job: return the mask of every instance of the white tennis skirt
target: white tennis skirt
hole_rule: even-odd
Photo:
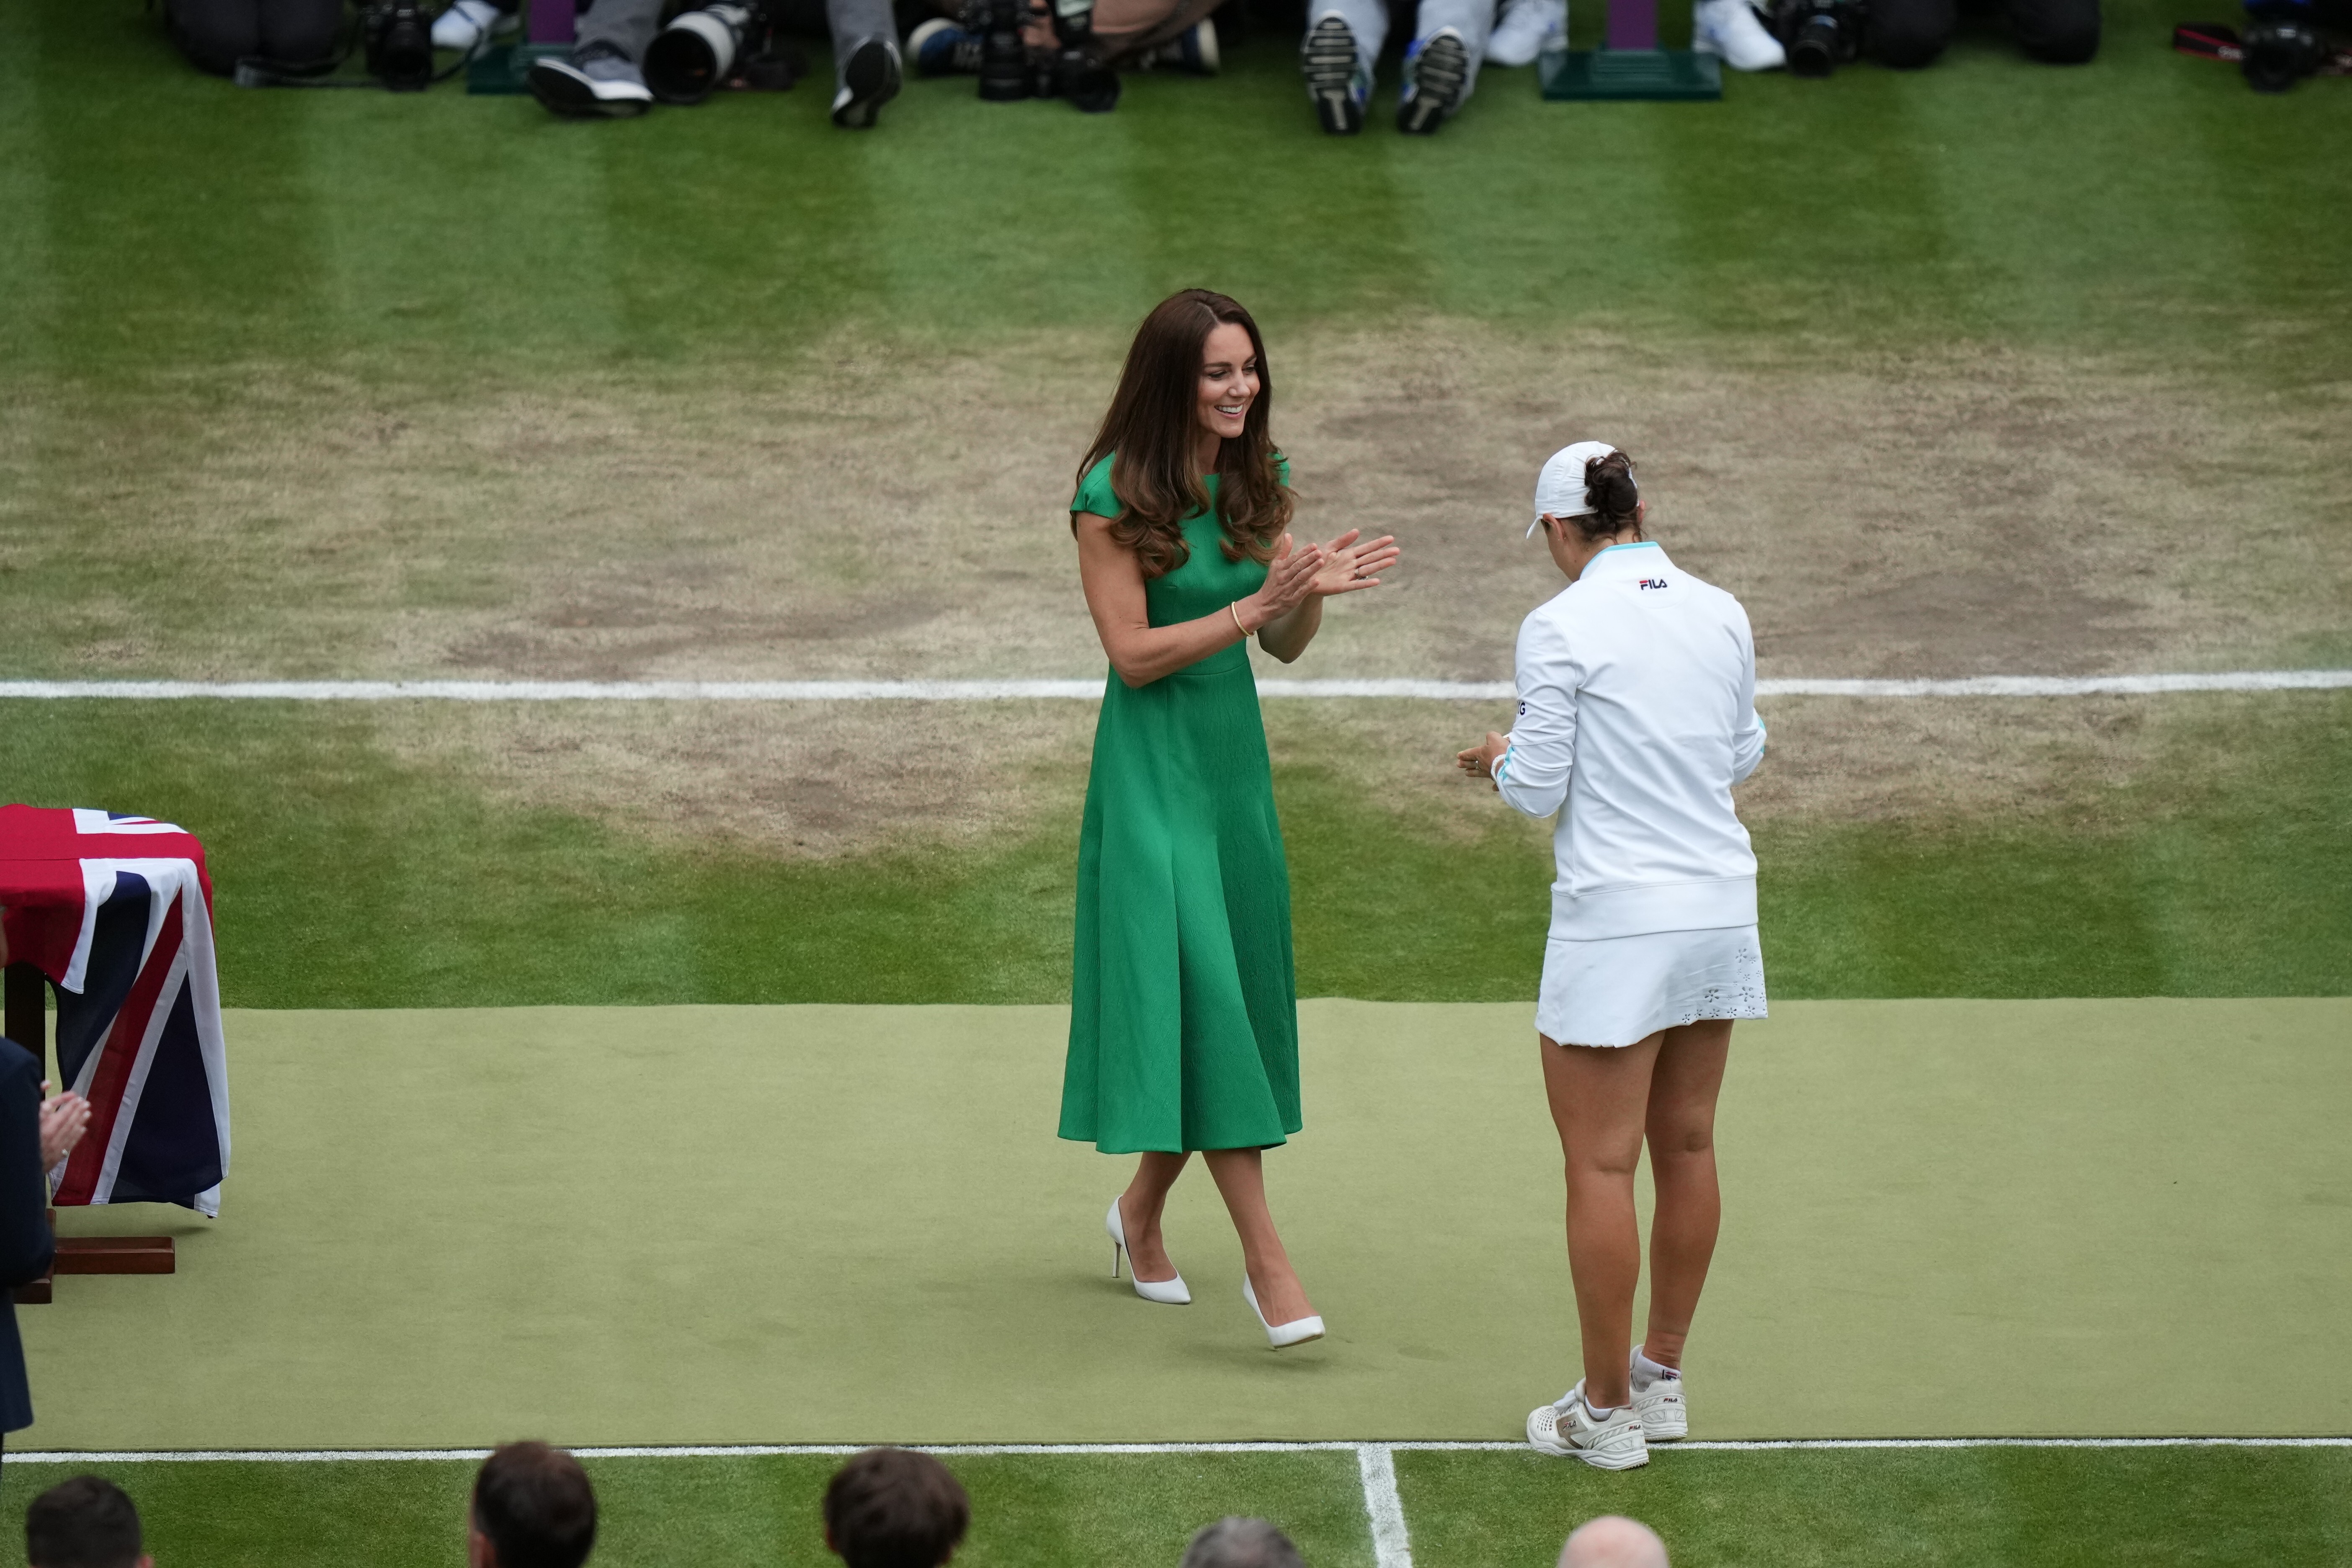
[[[1668,931],[1599,940],[1549,939],[1547,947],[1537,1017],[1539,1033],[1560,1045],[1629,1047],[1661,1030],[1707,1019],[1748,1019],[1767,1017],[1766,989],[1757,928],[1752,926]]]

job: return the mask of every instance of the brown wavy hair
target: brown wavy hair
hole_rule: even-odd
[[[1267,562],[1293,514],[1294,498],[1279,474],[1280,453],[1268,434],[1274,388],[1259,329],[1248,311],[1231,297],[1197,288],[1171,295],[1147,315],[1130,346],[1114,399],[1077,473],[1078,483],[1105,455],[1112,456],[1111,488],[1121,508],[1110,530],[1118,543],[1135,552],[1147,580],[1161,577],[1190,560],[1181,522],[1209,506],[1207,490],[1194,469],[1198,390],[1206,338],[1221,324],[1241,325],[1250,338],[1261,384],[1240,436],[1222,440],[1217,460],[1216,513],[1225,559]]]
[[[1634,460],[1621,451],[1613,451],[1587,460],[1584,474],[1587,501],[1595,510],[1567,519],[1588,542],[1632,530],[1638,540],[1643,534],[1639,510],[1640,495],[1638,483],[1633,475]]]

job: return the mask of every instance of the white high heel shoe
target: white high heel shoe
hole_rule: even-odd
[[[1245,1272],[1243,1286],[1243,1295],[1266,1332],[1271,1348],[1280,1350],[1323,1338],[1326,1331],[1322,1317],[1316,1315],[1296,1320],[1278,1325],[1268,1323],[1258,1305],[1252,1284]]]
[[[1190,1304],[1192,1298],[1181,1273],[1170,1280],[1147,1282],[1135,1276],[1129,1253],[1129,1275],[1135,1292],[1145,1300],[1162,1304]],[[1105,1228],[1114,1245],[1113,1280],[1118,1279],[1121,1254],[1129,1251],[1124,1231],[1119,1199],[1115,1197],[1106,1215]]]

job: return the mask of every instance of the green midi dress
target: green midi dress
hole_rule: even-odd
[[[1139,689],[1108,676],[1096,736],[1079,849],[1072,1014],[1059,1136],[1094,1142],[1102,1152],[1174,1152],[1273,1146],[1301,1128],[1289,889],[1257,693],[1245,643],[1237,643]],[[1267,568],[1222,554],[1222,531],[1210,510],[1184,521],[1189,560],[1146,585],[1150,625],[1164,626],[1217,613],[1262,586]],[[1071,510],[1117,517],[1107,458],[1087,475]]]

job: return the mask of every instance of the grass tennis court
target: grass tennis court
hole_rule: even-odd
[[[1970,34],[1933,70],[1734,79],[1718,106],[1555,106],[1500,69],[1439,139],[1319,137],[1282,38],[1253,37],[1215,81],[1139,78],[1112,117],[973,104],[969,81],[912,84],[871,137],[832,132],[814,88],[598,127],[554,124],[525,100],[244,92],[186,72],[136,4],[0,6],[0,666],[18,677],[1079,677],[1100,669],[1056,512],[1134,319],[1167,289],[1207,280],[1266,323],[1309,525],[1395,531],[1410,552],[1395,596],[1344,607],[1298,673],[1497,679],[1543,575],[1509,521],[1561,429],[1606,428],[1643,457],[1668,548],[1749,603],[1765,675],[2067,673],[2352,665],[2352,484],[2341,465],[2352,97],[2328,80],[2270,100],[2162,43],[2190,10],[2116,0],[2095,65],[2057,72]],[[1308,1129],[1273,1165],[1336,1338],[1297,1363],[1254,1352],[1213,1209],[1185,1193],[1198,1302],[1170,1330],[1093,1275],[1106,1162],[1045,1137],[1088,705],[519,706],[0,702],[0,794],[167,816],[212,847],[239,1146],[216,1226],[188,1220],[174,1279],[69,1280],[26,1321],[40,1419],[11,1448],[467,1447],[530,1431],[574,1444],[1509,1436],[1565,1331],[1556,1157],[1521,1058],[1549,876],[1540,837],[1446,775],[1443,759],[1503,717],[1464,703],[1269,704],[1306,995],[1309,1033]],[[2343,1347],[2345,1007],[2352,988],[2352,700],[2290,695],[1774,704],[1772,753],[1742,803],[1759,846],[1775,1020],[1743,1035],[1726,1105],[1755,1155],[1692,1352],[1714,1435],[2352,1433]],[[1612,1478],[1500,1451],[1397,1451],[1396,1484],[1421,1568],[1542,1564],[1578,1520],[1621,1508],[1657,1524],[1681,1563],[2256,1563],[2352,1562],[2352,1448],[1693,1450]],[[1358,1456],[1348,1451],[951,1456],[977,1504],[972,1564],[1173,1563],[1190,1529],[1233,1509],[1276,1517],[1318,1566],[1373,1563]],[[452,1562],[467,1461],[106,1463],[139,1500],[165,1564]],[[609,1564],[814,1563],[824,1455],[596,1458]],[[1037,1131],[974,1179],[993,1200],[954,1234],[920,1224],[925,1162],[884,1173],[840,1142],[840,1109],[940,1127],[938,1162],[980,1115]],[[1884,1145],[1839,1140],[1835,1090],[1905,1108]],[[0,1478],[8,1519],[59,1468],[9,1459]],[[1391,1226],[1349,1206],[1356,1172],[1380,1163]],[[1519,1119],[1470,1159],[1444,1131],[1487,1113]],[[943,1082],[938,1061],[979,1044],[988,1074]],[[68,1216],[67,1229],[154,1226],[130,1210]]]

